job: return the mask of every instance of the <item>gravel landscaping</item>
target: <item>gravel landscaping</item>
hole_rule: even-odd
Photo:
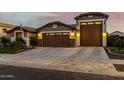
[[[113,64],[117,71],[119,71],[124,72],[124,64]]]

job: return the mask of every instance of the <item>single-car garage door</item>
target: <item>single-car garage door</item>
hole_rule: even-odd
[[[69,33],[43,33],[43,47],[69,47]]]
[[[84,22],[80,24],[80,46],[102,46],[102,22]]]

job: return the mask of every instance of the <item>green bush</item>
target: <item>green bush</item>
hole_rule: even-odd
[[[24,46],[25,42],[26,41],[21,38],[16,38],[16,42],[15,40],[16,44],[16,46],[21,46],[19,47]]]
[[[115,41],[114,46],[118,48],[118,50],[124,49],[124,40],[120,39],[119,39]]]
[[[5,37],[1,37],[0,40],[1,43],[3,47],[8,47],[11,41],[9,41],[11,40]]]
[[[38,42],[36,37],[30,37],[30,46],[34,47],[38,45]]]
[[[25,43],[25,41],[23,39],[19,38],[17,38],[16,41],[10,43],[10,49],[11,47],[12,51],[15,51],[19,49],[23,48],[23,47]]]

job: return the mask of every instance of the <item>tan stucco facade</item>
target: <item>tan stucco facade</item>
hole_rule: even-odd
[[[5,30],[9,30],[13,28],[4,27],[0,27],[0,37],[5,37],[3,36],[7,37],[7,34],[3,31]]]
[[[5,33],[6,30],[10,30],[15,26],[13,25],[4,23],[0,23],[0,37],[7,37],[7,33]]]

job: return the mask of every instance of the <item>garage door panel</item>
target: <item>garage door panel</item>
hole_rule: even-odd
[[[91,24],[93,25],[89,24],[91,25],[81,25],[80,28],[81,31],[80,32],[81,36],[80,43],[81,46],[102,46],[102,24]]]
[[[69,47],[69,35],[57,35],[59,34],[53,35],[49,35],[43,34],[43,46],[46,47]]]

